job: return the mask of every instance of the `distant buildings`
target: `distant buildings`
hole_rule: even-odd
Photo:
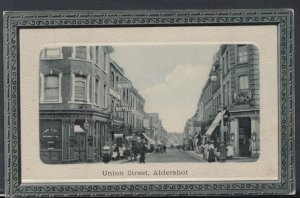
[[[260,150],[260,139],[259,114],[260,110],[259,101],[259,57],[258,48],[253,45],[222,45],[213,58],[213,65],[205,85],[200,96],[195,114],[187,123],[185,134],[193,135],[187,131],[197,130],[191,123],[195,120],[201,122],[201,131],[200,141],[203,143],[208,140],[212,140],[217,146],[220,140],[220,120],[224,118],[224,127],[225,141],[226,145],[233,145],[234,149],[234,155],[237,157],[252,157],[257,158]],[[221,95],[221,85],[223,89],[222,98]],[[212,80],[212,76],[217,79]],[[220,80],[222,76],[222,85]]]
[[[40,153],[41,160],[48,163],[55,162],[66,162],[64,163],[85,161],[94,162],[102,160],[102,149],[105,144],[116,144],[118,147],[128,143],[131,136],[143,136],[146,129],[144,129],[144,110],[145,100],[138,92],[129,79],[125,76],[123,68],[110,58],[113,48],[109,46],[80,46],[60,47],[54,46],[45,48],[41,51],[40,58]],[[156,134],[161,125],[161,121],[153,124],[155,125]]]
[[[153,139],[157,142],[158,141],[166,145],[167,131],[163,128],[161,119],[159,118],[159,114],[157,113],[145,113],[144,116],[144,126],[147,136],[148,136]]]

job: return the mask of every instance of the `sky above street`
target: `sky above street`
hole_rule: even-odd
[[[187,119],[194,115],[197,107],[197,103],[204,85],[208,78],[208,74],[212,64],[213,56],[218,50],[220,45],[214,44],[210,45],[192,44],[176,44],[172,45],[161,44],[159,45],[135,45],[113,46],[114,50],[111,56],[120,66],[124,68],[125,74],[132,82],[139,92],[145,99],[145,112],[158,112],[164,127],[168,132],[183,132],[184,127]]]

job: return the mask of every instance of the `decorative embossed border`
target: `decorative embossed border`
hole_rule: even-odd
[[[294,32],[293,11],[288,9],[274,9],[270,10],[150,10],[128,11],[51,11],[19,12],[4,12],[4,54],[3,58],[4,68],[4,92],[5,104],[4,108],[5,128],[5,141],[6,195],[11,196],[109,196],[178,196],[213,195],[232,195],[293,194],[295,190],[295,151],[294,142],[295,138],[294,121],[295,110],[294,83]],[[280,87],[280,102],[279,106],[280,114],[280,123],[279,137],[280,141],[279,158],[280,179],[278,181],[220,182],[159,182],[153,183],[149,182],[139,183],[76,183],[48,184],[21,184],[21,169],[20,133],[19,72],[19,56],[18,52],[19,44],[18,30],[22,28],[93,27],[109,26],[113,27],[156,26],[169,26],[242,25],[265,25],[270,24],[278,26],[279,72],[278,80]]]

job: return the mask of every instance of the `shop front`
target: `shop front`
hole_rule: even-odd
[[[78,114],[62,113],[51,114],[45,113],[40,113],[40,156],[42,161],[46,163],[63,163],[86,162],[93,162],[101,160],[102,152],[103,143],[108,140],[106,118],[91,114],[87,115]]]
[[[234,147],[234,153],[236,157],[240,157],[257,158],[259,157],[260,145],[259,146],[260,141],[259,118],[259,111],[257,110],[247,110],[249,111],[230,112],[231,116],[229,120],[230,124],[230,138],[233,143]]]

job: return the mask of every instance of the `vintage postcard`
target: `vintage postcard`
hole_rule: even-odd
[[[173,196],[184,194],[189,195],[250,194],[292,194],[295,190],[294,171],[293,86],[293,13],[289,10],[279,10],[274,12],[250,10],[242,13],[238,10],[211,12],[196,10],[178,11],[134,12],[112,15],[104,11],[92,11],[87,14],[83,11],[57,12],[24,13],[12,12],[5,13],[7,30],[5,55],[7,90],[6,111],[8,115],[6,129],[6,164],[8,169],[6,190],[8,195],[47,195],[118,196],[163,194]],[[9,29],[10,25],[18,26],[18,35],[15,29]],[[124,27],[124,23],[133,24]]]

